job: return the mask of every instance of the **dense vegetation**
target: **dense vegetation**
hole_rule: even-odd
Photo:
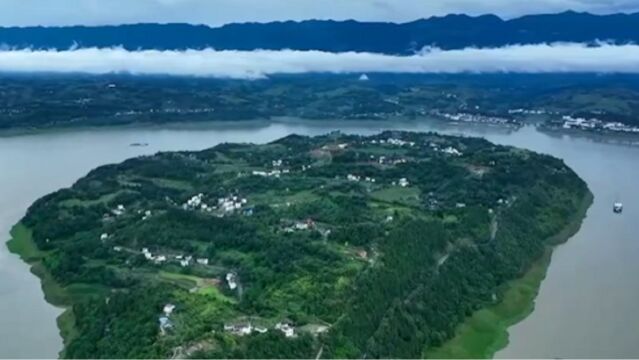
[[[456,326],[478,309],[499,302],[508,281],[520,277],[553,245],[552,237],[564,229],[589,193],[585,184],[561,160],[523,150],[491,144],[485,140],[403,132],[386,132],[369,137],[333,134],[312,138],[293,135],[265,145],[224,144],[199,152],[160,153],[96,169],[67,189],[52,193],[33,204],[22,222],[36,247],[26,259],[39,263],[61,288],[70,306],[64,356],[76,358],[153,357],[287,358],[334,357],[417,357],[454,336]],[[254,327],[250,334],[241,335],[229,327],[250,325]],[[277,329],[283,322],[293,326],[293,336]],[[163,315],[164,305],[176,305],[168,315]]]
[[[136,123],[155,123],[266,119],[292,117],[308,119],[416,119],[426,117],[446,119],[446,115],[462,114],[472,117],[472,121],[520,124],[528,120],[558,122],[565,115],[592,118],[638,126],[639,102],[639,78],[631,75],[441,75],[405,75],[371,74],[368,81],[358,81],[359,74],[346,75],[320,75],[276,76],[269,79],[251,81],[166,77],[51,75],[3,75],[0,84],[0,129],[16,129],[116,125]]]

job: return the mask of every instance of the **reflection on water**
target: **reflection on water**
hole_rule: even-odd
[[[635,285],[635,274],[639,273],[639,223],[638,219],[639,193],[635,190],[639,182],[639,148],[622,145],[619,139],[597,136],[579,136],[541,133],[531,126],[518,129],[465,124],[453,126],[434,121],[386,121],[382,122],[308,121],[284,119],[276,123],[254,122],[227,124],[173,125],[160,127],[70,130],[0,138],[0,239],[7,239],[10,227],[17,222],[34,200],[52,191],[69,185],[95,167],[104,164],[118,162],[130,157],[162,151],[203,149],[222,142],[267,142],[289,134],[315,135],[337,130],[349,133],[370,134],[389,129],[400,129],[413,131],[436,131],[449,134],[484,137],[493,142],[523,147],[560,157],[587,181],[596,198],[581,231],[566,244],[557,249],[537,301],[535,313],[511,329],[511,344],[497,355],[503,357],[636,357],[639,353],[639,343],[635,337],[639,332],[639,312],[635,311],[635,303],[639,301],[639,287]],[[45,303],[38,280],[18,258],[9,254],[4,246],[0,248],[0,307],[3,311],[3,324],[0,328],[0,357],[55,357],[62,346],[54,320],[61,311]],[[611,206],[615,200],[623,200],[625,207],[623,215],[613,216]],[[148,146],[128,146],[133,143],[148,143]]]

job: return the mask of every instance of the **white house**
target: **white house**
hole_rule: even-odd
[[[233,273],[227,273],[226,275],[226,279],[229,287],[232,291],[233,290],[237,288],[237,278],[235,274]]]
[[[282,331],[286,337],[294,337],[295,335],[295,328],[290,324],[286,322],[280,322],[275,325],[275,329]]]
[[[200,258],[196,259],[196,261],[198,264],[204,265],[208,265],[209,263],[209,259],[207,258]]]
[[[164,306],[163,311],[166,315],[166,316],[170,316],[175,308],[175,305],[169,303]]]

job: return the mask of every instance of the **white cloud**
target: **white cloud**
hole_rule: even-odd
[[[575,43],[559,43],[555,44],[520,45],[489,49],[470,48],[459,50],[426,49],[412,56],[396,56],[357,52],[332,53],[317,51],[268,51],[264,50],[246,51],[189,50],[185,51],[127,51],[120,48],[102,49],[91,48],[64,51],[16,50],[0,51],[0,72],[40,72],[101,74],[119,72],[138,74],[161,74],[253,79],[265,77],[272,74],[296,74],[314,72],[341,73],[373,73],[377,72],[406,73],[518,72],[523,73],[570,72],[639,73],[639,45],[622,45],[600,44],[594,47]]]

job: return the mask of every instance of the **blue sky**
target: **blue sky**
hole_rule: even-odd
[[[451,13],[465,13],[473,15],[488,13],[493,13],[508,18],[527,14],[557,12],[567,10],[587,11],[595,13],[634,12],[639,10],[639,0],[0,0],[0,26],[57,25],[83,24],[87,25],[114,24],[144,22],[182,22],[213,25],[214,26],[232,22],[288,20],[299,20],[312,18],[325,19],[354,19],[366,21],[388,21],[399,22],[410,21],[418,18]]]

